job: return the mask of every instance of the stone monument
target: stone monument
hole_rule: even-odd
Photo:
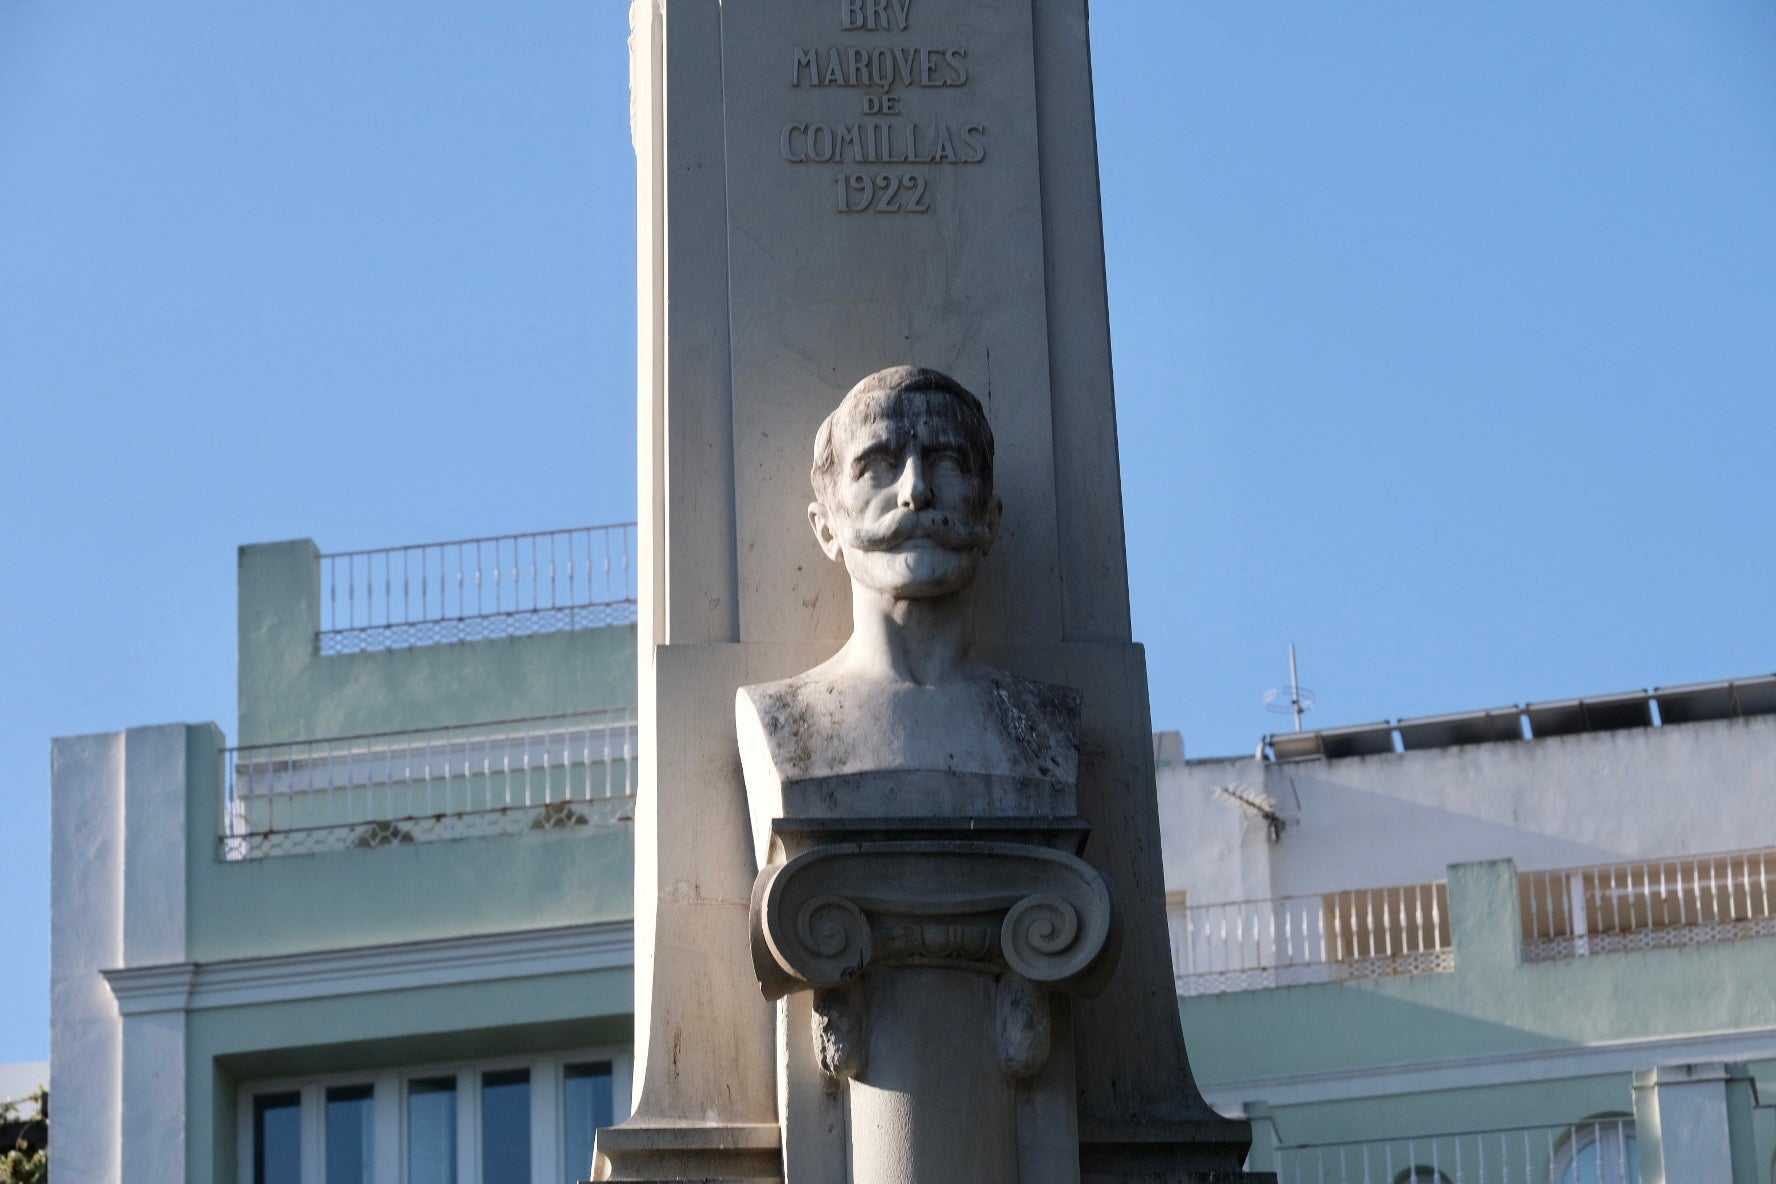
[[[997,533],[1003,506],[992,490],[993,435],[978,401],[952,378],[906,365],[865,377],[818,430],[809,519],[822,550],[850,574],[853,633],[833,657],[790,679],[739,689],[735,720],[760,868],[752,899],[753,966],[768,999],[808,991],[813,1011],[805,1028],[784,1004],[779,1021],[779,1095],[789,1101],[791,1083],[810,1083],[782,1113],[785,1163],[809,1164],[816,1178],[870,1184],[1079,1181],[1073,1050],[1051,992],[1093,990],[1113,965],[1111,899],[1105,880],[1075,855],[1088,830],[1076,809],[1079,696],[993,667],[974,657],[966,591]]]
[[[1130,638],[1084,0],[636,0],[632,12],[633,118],[639,161],[642,782],[636,817],[637,1093],[632,1119],[600,1134],[595,1177],[616,1180],[1196,1182],[1239,1179],[1250,1129],[1207,1108],[1189,1075],[1168,958],[1143,654]],[[826,426],[815,508],[807,507],[807,444],[852,385],[854,402]],[[899,485],[931,505],[903,522]],[[887,424],[883,449],[858,442]]]

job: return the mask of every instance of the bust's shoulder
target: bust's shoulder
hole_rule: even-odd
[[[830,697],[831,685],[825,686],[829,694],[821,695],[822,681],[810,678],[810,671],[788,679],[741,686],[736,693],[736,710],[743,719],[749,711],[768,732],[775,732],[779,726],[794,719],[806,716],[820,699]]]
[[[823,675],[817,668],[784,680],[740,686],[735,694],[735,721],[744,767],[771,770],[778,780],[791,780],[816,774],[851,760],[866,743],[860,739],[873,733],[883,711],[854,685]]]
[[[1077,689],[1026,678],[995,666],[983,666],[980,673],[958,685],[972,688],[996,708],[1008,723],[1040,722],[1073,736],[1078,732],[1082,715],[1082,694]],[[736,696],[737,704],[749,705],[762,722],[836,707],[851,700],[866,701],[895,695],[894,684],[874,684],[832,676],[816,669],[783,680],[740,686]]]
[[[1026,678],[994,667],[981,682],[999,728],[1021,763],[1028,763],[1048,773],[1057,769],[1067,769],[1069,780],[1075,768],[1082,725],[1083,696],[1079,690]]]
[[[1083,696],[1079,689],[1026,678],[996,667],[990,667],[984,682],[991,690],[992,695],[1015,717],[1042,722],[1047,726],[1063,731],[1070,737],[1076,737],[1082,724]]]

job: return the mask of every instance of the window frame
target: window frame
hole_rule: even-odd
[[[563,1072],[568,1064],[607,1062],[611,1065],[612,1123],[622,1123],[630,1114],[633,1073],[632,1051],[622,1046],[590,1046],[546,1053],[459,1061],[437,1061],[374,1069],[252,1079],[238,1084],[236,1091],[236,1174],[239,1184],[254,1184],[254,1099],[260,1095],[295,1092],[299,1095],[301,1184],[325,1184],[325,1095],[328,1088],[368,1084],[372,1089],[373,1184],[406,1184],[408,1123],[407,1087],[410,1080],[454,1076],[456,1083],[456,1184],[480,1184],[481,1138],[481,1080],[484,1073],[520,1069],[528,1070],[531,1090],[530,1140],[532,1184],[566,1181]]]

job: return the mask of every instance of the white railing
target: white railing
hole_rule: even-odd
[[[1569,1124],[1418,1136],[1395,1139],[1278,1146],[1276,1165],[1279,1184],[1637,1184],[1640,1178],[1633,1120],[1624,1117],[1607,1117]]]
[[[221,855],[231,860],[578,826],[628,818],[636,785],[635,710],[628,708],[611,711],[226,749]]]
[[[1518,877],[1524,958],[1536,961],[1776,935],[1776,918],[1769,865],[1776,851],[1757,850],[1527,873]]]
[[[325,655],[633,623],[636,609],[635,524],[629,523],[321,555],[320,562],[321,615],[319,645]]]
[[[1181,908],[1170,915],[1174,970],[1180,995],[1197,995],[1399,974],[1447,971],[1453,968],[1446,883],[1440,882]]]

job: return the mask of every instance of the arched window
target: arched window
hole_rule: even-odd
[[[1558,1184],[1636,1184],[1640,1177],[1633,1119],[1622,1115],[1603,1115],[1575,1124],[1570,1135],[1556,1152],[1552,1176]]]
[[[1450,1184],[1449,1177],[1430,1166],[1418,1165],[1400,1171],[1392,1179],[1391,1184]]]

